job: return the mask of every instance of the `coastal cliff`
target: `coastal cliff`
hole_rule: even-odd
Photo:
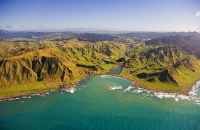
[[[52,40],[24,41],[0,41],[0,82],[1,80],[0,89],[7,90],[12,89],[24,84],[28,87],[32,83],[39,83],[45,85],[49,90],[49,85],[55,84],[59,87],[59,84],[69,84],[80,81],[84,77],[95,75],[104,74],[119,65],[123,66],[122,70],[119,76],[135,81],[138,85],[151,90],[170,92],[187,93],[192,85],[200,78],[200,63],[199,56],[197,51],[188,50],[185,46],[190,44],[190,42],[184,42],[184,47],[181,43],[184,38],[177,36],[177,38],[172,37],[161,38],[125,44],[112,41],[98,41],[92,42],[86,39],[82,39],[72,38],[68,40],[62,40],[58,41]],[[199,37],[193,37],[188,39],[192,44],[189,45],[195,47],[198,43],[193,43],[191,42],[198,41],[191,38],[196,39]],[[118,59],[123,59],[122,61]]]

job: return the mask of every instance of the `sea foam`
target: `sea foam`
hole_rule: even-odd
[[[191,92],[190,90],[189,95],[180,94],[176,93],[169,93],[159,92],[149,91],[145,89],[141,88],[137,88],[130,86],[129,86],[123,90],[125,91],[123,92],[128,92],[129,90],[129,93],[132,89],[132,92],[137,93],[143,93],[143,95],[148,96],[152,96],[150,97],[154,96],[160,99],[164,99],[171,98],[178,102],[180,100],[192,100],[198,104],[200,104],[200,98],[198,94],[197,93],[199,90],[200,92],[200,81],[199,81],[191,88]]]
[[[73,88],[61,89],[67,92],[73,93],[77,90],[74,86]]]
[[[129,86],[123,91],[126,92],[127,92],[134,88],[133,86]]]
[[[137,93],[145,93],[145,96],[154,96],[161,99],[172,98],[176,101],[178,102],[180,100],[192,100],[199,104],[200,104],[200,98],[198,94],[197,93],[199,90],[200,92],[200,81],[197,81],[195,85],[192,87],[190,93],[189,91],[189,95],[185,95],[176,93],[171,93],[157,92],[151,91],[141,88],[137,88],[129,86],[123,90],[125,91],[123,92],[131,92],[132,89],[132,92]],[[124,78],[115,76],[107,75],[101,75],[102,78],[109,77],[113,77],[122,79],[126,80],[130,82],[130,81]],[[111,90],[122,89],[121,87],[113,86],[115,87],[110,87],[109,89]],[[134,84],[134,82],[131,83]]]
[[[109,90],[117,90],[122,89],[122,86],[112,86],[114,87],[109,87]]]

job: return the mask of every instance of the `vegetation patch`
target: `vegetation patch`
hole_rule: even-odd
[[[24,38],[12,39],[5,41],[4,40],[0,41],[0,91],[1,89],[0,96],[3,97],[13,96],[35,92],[39,92],[49,90],[48,86],[60,86],[53,83],[66,84],[77,83],[84,77],[92,75],[104,74],[119,65],[122,65],[123,69],[120,75],[128,79],[133,80],[136,86],[142,87],[150,90],[170,92],[187,93],[192,85],[199,79],[200,71],[199,49],[195,49],[199,47],[198,41],[199,35],[195,34],[195,37],[175,36],[170,36],[162,38],[147,40],[137,38],[130,35],[137,35],[135,34],[131,34],[108,37],[111,35],[89,34],[88,33],[76,35],[66,33],[65,35],[59,33],[45,36],[40,40],[37,40],[29,38]],[[194,49],[194,51],[190,49],[190,47]]]

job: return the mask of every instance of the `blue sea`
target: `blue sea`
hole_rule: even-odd
[[[139,88],[135,88],[133,83],[122,78],[106,75],[89,77],[82,80],[75,88],[67,89],[61,89],[41,95],[34,95],[19,97],[19,100],[1,101],[0,104],[0,130],[75,130],[200,130],[200,89],[199,91],[200,81],[195,85],[189,94],[189,96],[172,93],[171,94],[154,92]]]

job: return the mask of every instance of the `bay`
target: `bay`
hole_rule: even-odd
[[[85,130],[97,130],[104,129],[109,130],[118,129],[125,130],[129,129],[140,130],[158,130],[162,129],[171,130],[196,130],[200,129],[200,106],[198,103],[199,99],[195,100],[190,96],[174,94],[157,93],[155,92],[147,91],[141,88],[135,88],[133,84],[129,81],[118,77],[103,75],[101,76],[96,76],[83,79],[75,89],[70,90],[59,90],[51,93],[43,97],[41,96],[33,96],[29,99],[25,99],[21,98],[16,101],[4,101],[0,102],[0,129],[4,130],[28,130],[56,129]],[[196,98],[200,97],[200,93],[199,89],[195,89]]]

